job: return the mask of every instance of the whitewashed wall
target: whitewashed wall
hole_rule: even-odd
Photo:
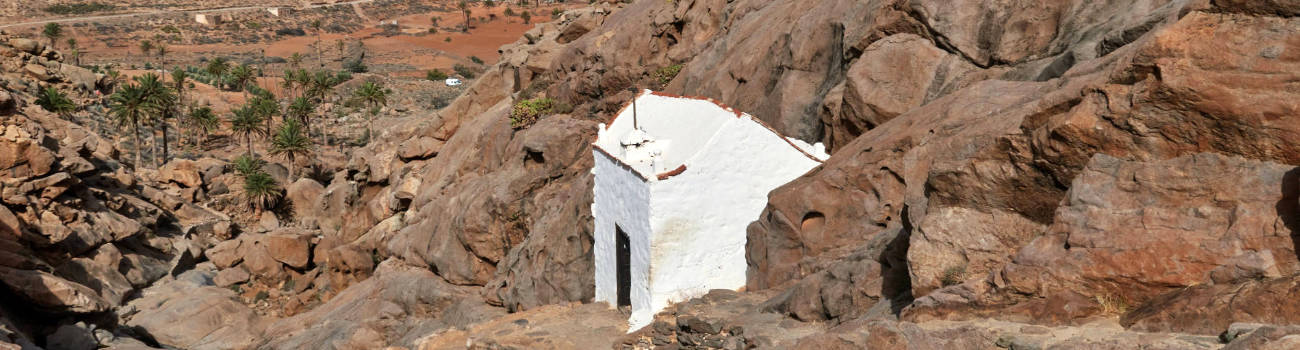
[[[665,147],[663,155],[669,170],[685,164],[685,172],[661,181],[646,169],[632,170],[602,152],[595,151],[595,202],[592,207],[595,220],[596,300],[617,305],[615,222],[629,235],[631,247],[632,277],[630,332],[651,324],[654,314],[672,304],[705,294],[709,289],[737,289],[744,286],[746,279],[745,247],[747,225],[759,217],[771,190],[794,179],[820,164],[799,149],[823,160],[827,157],[822,146],[786,139],[746,115],[741,116],[710,101],[642,93],[637,99],[639,127]],[[623,156],[621,141],[632,129],[632,108],[625,108],[609,127],[600,129],[596,144],[616,157]]]
[[[651,184],[651,226],[654,232],[651,249],[651,295],[650,308],[656,312],[671,304],[703,295],[710,289],[739,289],[746,283],[745,247],[747,226],[758,218],[767,202],[767,196],[770,191],[802,175],[820,163],[807,157],[764,127],[745,116],[726,123],[698,154],[686,161],[686,172]]]
[[[649,220],[651,199],[648,186],[642,177],[599,151],[593,150],[595,165],[592,171],[595,177],[594,182],[592,211],[594,219],[594,236],[595,282],[596,286],[595,301],[606,301],[612,306],[617,306],[617,251],[615,245],[616,223],[629,236],[631,271],[631,302],[634,310],[646,310],[650,309],[649,286],[649,263],[650,229]]]

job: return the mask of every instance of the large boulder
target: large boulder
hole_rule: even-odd
[[[312,235],[290,229],[281,229],[261,237],[260,242],[270,256],[276,260],[288,266],[299,269],[306,268],[310,262],[311,242]]]
[[[158,171],[158,181],[164,183],[172,182],[187,188],[197,188],[203,185],[203,179],[200,175],[199,170],[199,165],[194,161],[183,159],[177,159],[169,162],[161,167]]]
[[[373,276],[342,291],[327,302],[307,312],[273,322],[265,329],[266,348],[285,349],[358,348],[374,349],[392,345],[414,348],[412,343],[419,337],[449,327],[441,315],[457,300],[468,297],[477,299],[473,289],[450,285],[428,270],[407,265],[391,259],[380,264]]]
[[[8,40],[8,44],[16,49],[29,54],[38,55],[44,50],[45,45],[42,43],[36,40],[24,38],[13,37]]]
[[[1257,280],[1252,279],[1239,284],[1202,284],[1162,295],[1123,315],[1122,324],[1132,330],[1152,332],[1173,332],[1217,335],[1231,325],[1238,322],[1289,325],[1300,323],[1300,305],[1294,297],[1295,291],[1300,290],[1300,277],[1293,275],[1283,278]]]
[[[236,301],[236,294],[231,290],[214,286],[202,279],[182,278],[142,291],[142,297],[131,302],[128,307],[138,311],[125,319],[125,325],[144,331],[160,344],[172,347],[191,349],[251,349],[259,342],[264,320],[246,306]]]
[[[24,299],[30,305],[45,310],[57,312],[80,313],[95,313],[109,310],[112,306],[94,290],[81,284],[75,283],[46,272],[34,270],[21,270],[0,266],[0,282],[5,285],[19,297]]]
[[[292,209],[294,219],[299,222],[317,222],[322,214],[320,201],[324,188],[320,183],[308,178],[302,178],[287,187],[286,198]]]

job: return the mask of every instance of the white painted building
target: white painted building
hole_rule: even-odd
[[[204,14],[195,14],[195,22],[206,25],[214,26],[222,23],[223,19],[220,15],[214,14]]]
[[[671,304],[700,296],[712,289],[739,289],[746,284],[746,227],[760,216],[770,191],[806,173],[827,158],[824,147],[785,137],[757,119],[708,99],[677,96],[647,91],[643,91],[608,124],[601,124],[594,147],[594,201],[592,208],[595,224],[595,300],[608,302],[611,306],[631,306],[630,332],[650,324],[653,315]]]

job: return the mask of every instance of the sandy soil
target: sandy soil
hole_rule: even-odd
[[[366,64],[372,67],[385,66],[384,72],[396,76],[422,77],[427,69],[440,69],[449,72],[454,64],[471,64],[470,57],[478,57],[490,66],[499,58],[498,50],[500,46],[514,42],[539,21],[549,21],[552,10],[580,7],[579,3],[510,8],[516,12],[527,10],[533,14],[534,23],[525,24],[518,16],[506,17],[504,13],[506,6],[486,7],[476,6],[471,8],[473,28],[467,33],[456,30],[465,20],[458,11],[417,13],[381,20],[385,22],[396,20],[403,35],[384,36],[377,20],[362,29],[349,33],[324,33],[320,35],[321,51],[327,67],[338,70],[341,54],[334,45],[337,40],[352,41],[360,39],[367,51]],[[162,58],[142,55],[136,46],[110,46],[86,29],[66,26],[65,31],[78,40],[83,61],[110,62],[141,66],[147,61],[169,67],[179,64],[199,65],[199,57],[227,56],[260,57],[264,52],[265,56],[286,58],[297,52],[308,56],[304,66],[314,66],[317,37],[316,33],[265,43],[239,44],[168,44],[168,54]],[[436,34],[430,34],[431,17],[439,17],[439,27]],[[277,71],[285,67],[273,65],[267,71]],[[454,8],[451,2],[444,2],[447,8]],[[489,18],[481,23],[480,18]]]

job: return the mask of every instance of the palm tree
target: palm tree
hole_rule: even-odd
[[[470,13],[468,2],[463,0],[458,3],[458,9],[460,9],[463,14],[465,18],[465,22],[463,30],[464,32],[468,33],[470,22],[470,16],[469,18]]]
[[[315,43],[315,47],[317,52],[318,63],[319,67],[324,68],[323,61],[321,50],[320,46],[323,22],[319,19],[314,19],[309,23],[311,28],[315,31],[317,38]]]
[[[210,107],[205,106],[191,110],[187,118],[188,123],[192,128],[189,133],[199,132],[206,136],[204,138],[206,141],[208,135],[217,128],[220,122]],[[195,145],[200,144],[195,139]]]
[[[289,169],[289,180],[293,181],[295,178],[296,159],[301,156],[307,155],[311,151],[312,145],[311,140],[305,134],[299,119],[286,119],[281,125],[271,140],[270,154],[285,157],[289,163],[285,166]]]
[[[308,86],[306,94],[314,98],[319,102],[324,102],[324,100],[330,93],[337,82],[335,76],[326,71],[316,71],[315,74],[309,76],[306,85]]]
[[[160,42],[155,45],[155,51],[160,61],[161,62],[165,62],[165,56],[168,52],[168,47],[164,42]]]
[[[55,113],[64,118],[68,118],[77,108],[76,104],[63,93],[54,87],[46,87],[41,93],[35,103],[47,111]]]
[[[50,40],[51,48],[55,47],[58,39],[63,35],[62,31],[62,27],[59,23],[51,22],[46,24],[43,29],[42,34]]]
[[[140,163],[141,155],[141,147],[140,126],[148,117],[151,107],[139,85],[133,83],[129,83],[110,96],[111,105],[109,114],[118,121],[119,125],[128,126],[133,130],[135,154],[131,169],[137,169]]]
[[[264,94],[258,94],[246,104],[251,107],[256,112],[260,118],[264,120],[266,125],[266,134],[271,135],[272,128],[271,125],[275,116],[280,115],[280,107],[274,96],[269,95],[269,92]]]
[[[172,86],[177,95],[178,100],[180,104],[184,104],[184,94],[186,87],[186,81],[189,77],[188,73],[181,67],[177,67],[171,71]]]
[[[110,67],[111,68],[106,68],[105,74],[108,79],[109,86],[114,88],[122,82],[123,78],[120,72]]]
[[[153,73],[147,73],[134,79],[144,93],[144,97],[150,106],[149,111],[154,120],[158,121],[162,136],[160,164],[164,164],[168,159],[168,148],[167,144],[169,119],[176,113],[177,106],[175,93],[165,84],[159,76]]]
[[[310,136],[310,117],[315,112],[316,106],[311,100],[305,97],[297,97],[288,105],[285,115],[285,119],[296,119],[300,121],[305,130],[306,134]]]
[[[65,41],[69,46],[71,55],[74,65],[80,65],[79,59],[80,57],[80,52],[77,45],[77,40],[74,38],[69,38]]]
[[[233,117],[230,122],[232,130],[236,135],[245,139],[248,149],[248,156],[253,157],[252,137],[265,135],[265,130],[261,126],[262,121],[259,114],[250,106],[246,105],[233,111]]]
[[[244,193],[251,206],[259,212],[263,211],[267,208],[272,207],[282,196],[281,190],[275,182],[274,178],[264,172],[259,171],[248,175],[244,179]]]
[[[139,48],[143,56],[148,57],[153,51],[154,47],[153,43],[149,40],[142,40],[139,44]]]
[[[209,61],[205,69],[208,74],[215,78],[223,75],[230,70],[230,63],[224,58],[220,57],[216,57]]]
[[[299,68],[299,67],[303,60],[303,56],[300,53],[296,52],[290,56],[288,60],[292,68]]]
[[[386,106],[387,102],[387,98],[389,91],[385,89],[380,85],[373,82],[366,82],[353,93],[353,99],[370,108],[369,109],[370,118],[368,118],[367,133],[367,141],[373,137],[373,120],[381,107]]]
[[[307,97],[296,97],[289,105],[287,110],[286,117],[297,119],[305,125],[309,122],[310,115],[315,111],[316,106]]]
[[[280,85],[286,96],[287,97],[296,95],[295,89],[298,84],[299,79],[297,75],[297,71],[290,69],[284,71]]]
[[[239,155],[231,164],[233,170],[242,177],[247,177],[255,173],[264,172],[262,167],[266,164],[264,161],[258,158],[247,155]]]
[[[242,64],[233,68],[229,72],[233,86],[232,88],[237,88],[243,91],[243,95],[247,101],[248,97],[248,85],[254,80],[254,72],[249,66]]]

